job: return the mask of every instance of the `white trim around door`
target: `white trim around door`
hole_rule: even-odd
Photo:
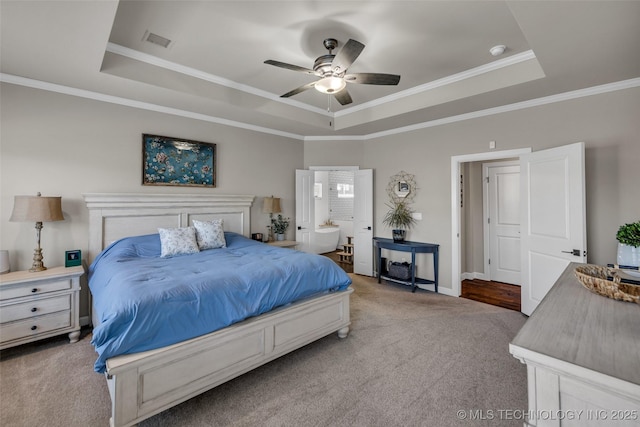
[[[451,272],[451,289],[439,287],[439,292],[452,296],[459,297],[461,290],[461,248],[460,244],[461,222],[460,194],[460,168],[462,163],[471,162],[514,158],[531,152],[531,148],[524,148],[522,149],[517,149],[453,156],[451,158],[451,209],[452,221],[451,232],[452,252],[451,257],[452,261]]]

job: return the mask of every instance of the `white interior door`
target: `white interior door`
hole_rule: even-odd
[[[314,194],[315,172],[308,170],[296,170],[296,241],[298,242],[297,249],[307,252],[311,252],[313,241],[315,235],[314,231],[315,227],[315,207]]]
[[[354,261],[354,273],[369,276],[373,276],[373,247],[372,243],[373,231],[373,172],[371,169],[355,170],[354,185]]]
[[[487,242],[485,254],[486,259],[485,270],[489,272],[489,280],[519,285],[521,281],[520,275],[521,271],[520,236],[520,164],[508,165],[501,164],[486,164],[487,205],[487,217],[485,223],[487,230]]]
[[[559,147],[520,156],[520,173],[522,205],[521,224],[522,287],[521,292],[522,312],[527,315],[531,314],[570,262],[586,263],[586,220],[584,170],[584,142]]]

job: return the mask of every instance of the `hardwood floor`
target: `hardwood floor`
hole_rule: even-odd
[[[521,311],[521,301],[520,286],[513,285],[499,282],[479,280],[480,279],[474,279],[470,280],[462,280],[461,297],[490,304],[517,311]]]

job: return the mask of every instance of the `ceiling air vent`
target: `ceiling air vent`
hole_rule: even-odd
[[[171,40],[146,30],[143,40],[163,47],[168,48],[172,42]]]

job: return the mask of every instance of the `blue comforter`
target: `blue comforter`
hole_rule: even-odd
[[[99,356],[93,368],[98,372],[104,372],[107,359],[118,355],[144,351],[169,345],[217,330],[252,316],[256,316],[288,303],[322,293],[344,290],[350,285],[351,279],[340,267],[326,257],[267,245],[234,233],[225,233],[227,247],[202,251],[195,254],[161,259],[159,234],[124,238],[107,247],[93,262],[89,271],[89,285],[92,293],[95,313],[100,323],[94,327],[92,342]]]

